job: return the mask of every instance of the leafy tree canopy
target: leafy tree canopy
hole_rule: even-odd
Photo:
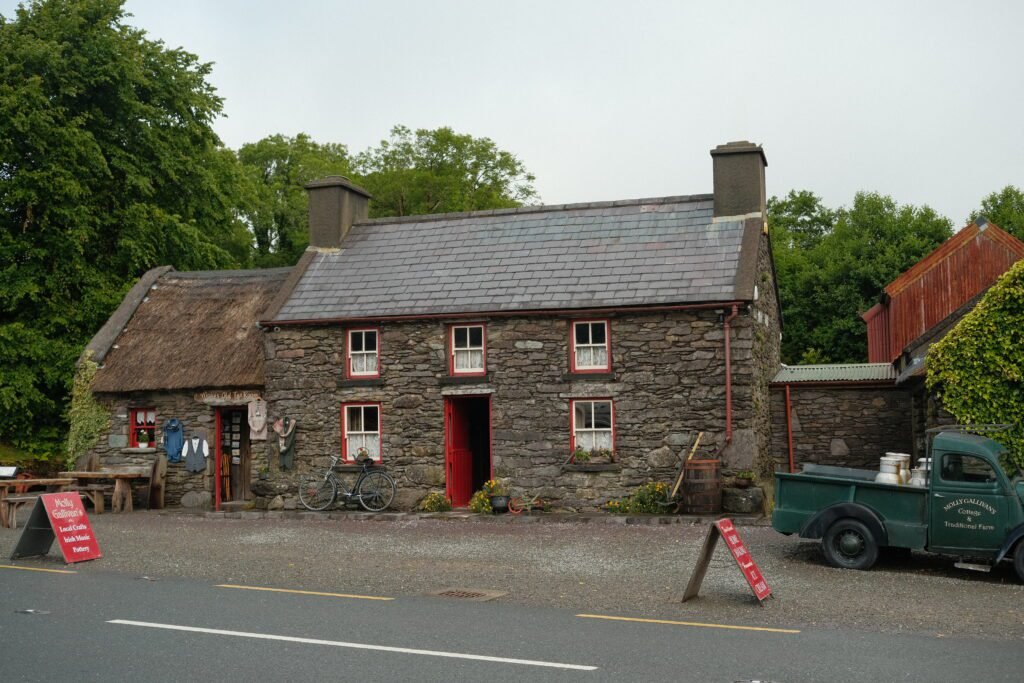
[[[221,268],[245,264],[249,257],[249,234],[235,212],[243,179],[232,151],[222,148],[210,125],[223,106],[207,79],[211,67],[193,55],[147,39],[143,31],[125,25],[121,0],[38,0],[18,8],[13,17],[0,17],[0,368],[0,442],[29,445],[34,452],[56,452],[64,425],[63,413],[77,354],[141,273],[157,264],[171,264],[180,269]]]
[[[860,315],[875,303],[883,287],[952,235],[952,223],[926,206],[899,205],[890,197],[868,192],[857,193],[851,206],[833,210],[825,207],[817,196],[807,191],[791,191],[785,198],[771,197],[768,208],[785,327],[782,348],[783,361],[787,363],[814,362],[863,362],[866,358],[866,333]]]
[[[374,197],[370,209],[372,217],[398,216],[517,207],[537,198],[533,183],[535,178],[514,154],[500,149],[492,140],[457,133],[448,127],[412,130],[403,126],[394,126],[390,138],[356,156],[354,166],[360,182]]]
[[[1011,458],[1017,467],[1024,467],[1024,435],[1020,428],[1024,422],[1024,290],[1024,260],[1016,264],[994,284],[973,309],[942,339],[929,349],[927,364],[927,386],[938,392],[944,408],[963,423],[1016,424],[1018,428],[1000,436],[1000,440],[1009,448]]]
[[[535,199],[534,176],[526,171],[524,164],[511,153],[500,149],[491,139],[456,133],[447,127],[430,130],[395,126],[389,139],[352,157],[344,144],[318,143],[305,134],[290,137],[274,135],[243,146],[237,154],[253,187],[240,209],[254,236],[253,262],[259,266],[293,265],[308,243],[308,199],[304,184],[327,175],[346,175],[371,193],[370,217],[384,217],[516,207]]]
[[[253,192],[241,210],[253,234],[253,261],[257,267],[285,266],[294,264],[308,244],[308,201],[304,185],[313,180],[330,175],[351,175],[351,163],[346,145],[331,143],[317,143],[303,132],[294,137],[272,135],[257,142],[243,145],[237,154],[252,184]]]
[[[982,200],[980,209],[972,213],[969,220],[973,221],[979,216],[983,216],[1019,239],[1024,240],[1024,192],[1012,185],[1007,185],[1002,190],[989,194]]]

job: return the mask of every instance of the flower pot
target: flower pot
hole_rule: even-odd
[[[505,495],[500,495],[498,496],[491,496],[490,499],[492,509],[495,514],[506,513],[508,510],[509,496]]]

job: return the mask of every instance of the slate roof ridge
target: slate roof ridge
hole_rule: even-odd
[[[469,219],[479,217],[505,216],[609,208],[617,208],[631,206],[694,203],[713,200],[713,194],[701,194],[640,198],[623,200],[547,205],[526,206],[502,209],[495,209],[465,212],[457,212],[376,218],[358,222],[353,225],[375,225],[401,223],[418,223],[449,220]]]

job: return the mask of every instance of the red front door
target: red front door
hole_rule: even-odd
[[[472,452],[470,448],[469,420],[466,414],[465,403],[456,398],[445,398],[446,465],[446,492],[454,507],[466,507],[473,493],[472,460]]]

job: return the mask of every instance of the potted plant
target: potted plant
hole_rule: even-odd
[[[596,448],[591,450],[590,455],[591,459],[602,462],[608,462],[610,463],[615,462],[615,454],[610,448]]]
[[[738,471],[735,475],[733,483],[736,488],[745,489],[749,487],[753,483],[755,476],[753,472],[749,470]]]
[[[489,500],[491,509],[495,513],[503,513],[508,511],[509,494],[506,486],[500,480],[492,479],[485,482],[481,490]]]
[[[572,459],[574,463],[581,464],[589,462],[591,458],[591,452],[583,447],[577,446],[573,453]]]
[[[137,440],[139,448],[149,448],[149,435],[147,429],[139,429],[137,432]]]
[[[258,471],[258,479],[263,480],[267,480],[269,477],[269,466],[261,466]]]

